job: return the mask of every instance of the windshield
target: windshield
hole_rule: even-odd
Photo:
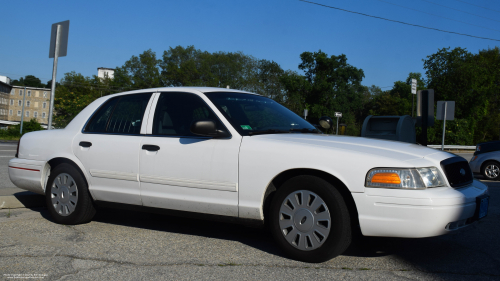
[[[318,133],[319,131],[315,127],[293,112],[271,99],[265,97],[249,94],[225,92],[211,92],[205,94],[239,133],[244,136],[266,133],[278,133],[299,132]]]

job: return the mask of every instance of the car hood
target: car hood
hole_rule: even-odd
[[[407,161],[427,157],[433,154],[434,159],[440,158],[444,159],[455,156],[453,154],[445,152],[419,145],[396,141],[384,140],[360,137],[319,134],[309,134],[292,133],[288,134],[274,134],[251,136],[253,138],[262,138],[271,141],[290,142],[300,144],[306,146],[313,146],[336,150],[346,150],[358,153],[375,155],[382,157],[396,159],[402,161]]]

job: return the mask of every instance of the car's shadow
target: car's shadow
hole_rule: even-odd
[[[356,235],[352,244],[344,253],[344,257],[374,258],[381,257],[386,261],[396,259],[398,266],[404,265],[428,272],[443,272],[463,274],[483,274],[489,276],[500,277],[500,252],[494,249],[500,249],[500,241],[495,238],[500,232],[500,226],[493,222],[499,219],[498,198],[500,194],[500,188],[491,188],[490,193],[492,198],[490,212],[485,220],[449,235],[436,237],[415,239],[368,237]],[[265,228],[252,228],[238,224],[159,214],[117,209],[100,208],[92,221],[130,227],[197,236],[226,240],[236,241],[272,255],[287,258],[283,252],[276,245],[269,231]],[[48,211],[44,210],[40,212],[44,218],[52,221]],[[368,260],[361,260],[362,264]]]

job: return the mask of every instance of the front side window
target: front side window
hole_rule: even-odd
[[[26,111],[25,114],[26,117],[29,117],[30,116],[30,112],[28,111]]]
[[[46,113],[44,111],[42,114],[42,118],[46,118]]]
[[[13,114],[13,110],[9,110],[9,115],[12,116]]]
[[[191,124],[195,121],[206,119],[213,120],[219,130],[225,130],[224,126],[207,104],[198,96],[194,94],[186,93],[166,92],[168,93],[162,93],[158,101],[155,112],[153,123],[153,135],[186,136],[197,136],[191,133],[190,128]]]
[[[18,106],[22,106],[22,101],[20,100],[18,100]]]
[[[45,90],[43,93],[43,97],[46,98],[47,98],[47,93]]]
[[[291,132],[298,131],[316,133],[320,132],[315,127],[293,112],[271,99],[257,95],[240,93],[222,92],[205,93],[205,94],[240,134],[244,136],[260,133]]]
[[[146,93],[144,94],[137,94],[120,96],[109,100],[102,106],[98,110],[94,115],[85,129],[84,132],[93,132],[125,134],[140,134],[140,130],[142,123],[145,110],[152,94],[150,93]]]
[[[11,89],[11,95],[14,95],[15,93],[15,89]]]
[[[38,112],[35,111],[33,115],[34,118],[37,118],[38,116]]]
[[[17,112],[17,116],[21,116],[21,111],[19,109]]]
[[[45,109],[47,105],[47,103],[45,101],[43,104],[43,109]]]
[[[31,90],[28,90],[27,92],[27,96],[30,97],[31,95]]]
[[[22,96],[23,94],[23,90],[19,90],[19,95]]]
[[[14,105],[14,100],[12,98],[10,101],[10,105]]]
[[[30,101],[26,101],[26,106],[29,107],[30,105]]]

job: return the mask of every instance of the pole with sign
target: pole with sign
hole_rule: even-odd
[[[412,117],[414,117],[414,95],[416,95],[417,91],[417,81],[416,79],[412,79],[411,89],[412,97]]]
[[[304,109],[304,119],[307,120],[308,110],[309,109]]]
[[[336,135],[338,135],[339,117],[340,118],[342,117],[342,113],[340,112],[335,112],[335,117],[337,117],[337,122],[336,131]]]
[[[441,150],[445,150],[444,149],[445,134],[446,120],[454,120],[455,101],[438,101],[437,104],[437,110],[436,119],[439,120],[443,120],[443,128],[442,143]]]
[[[57,70],[58,57],[62,57],[67,55],[67,48],[69,29],[69,20],[53,24],[51,30],[51,37],[49,53],[49,58],[54,58],[52,80],[50,101],[48,125],[47,129],[50,130],[52,127],[52,120],[54,103],[56,82]]]

